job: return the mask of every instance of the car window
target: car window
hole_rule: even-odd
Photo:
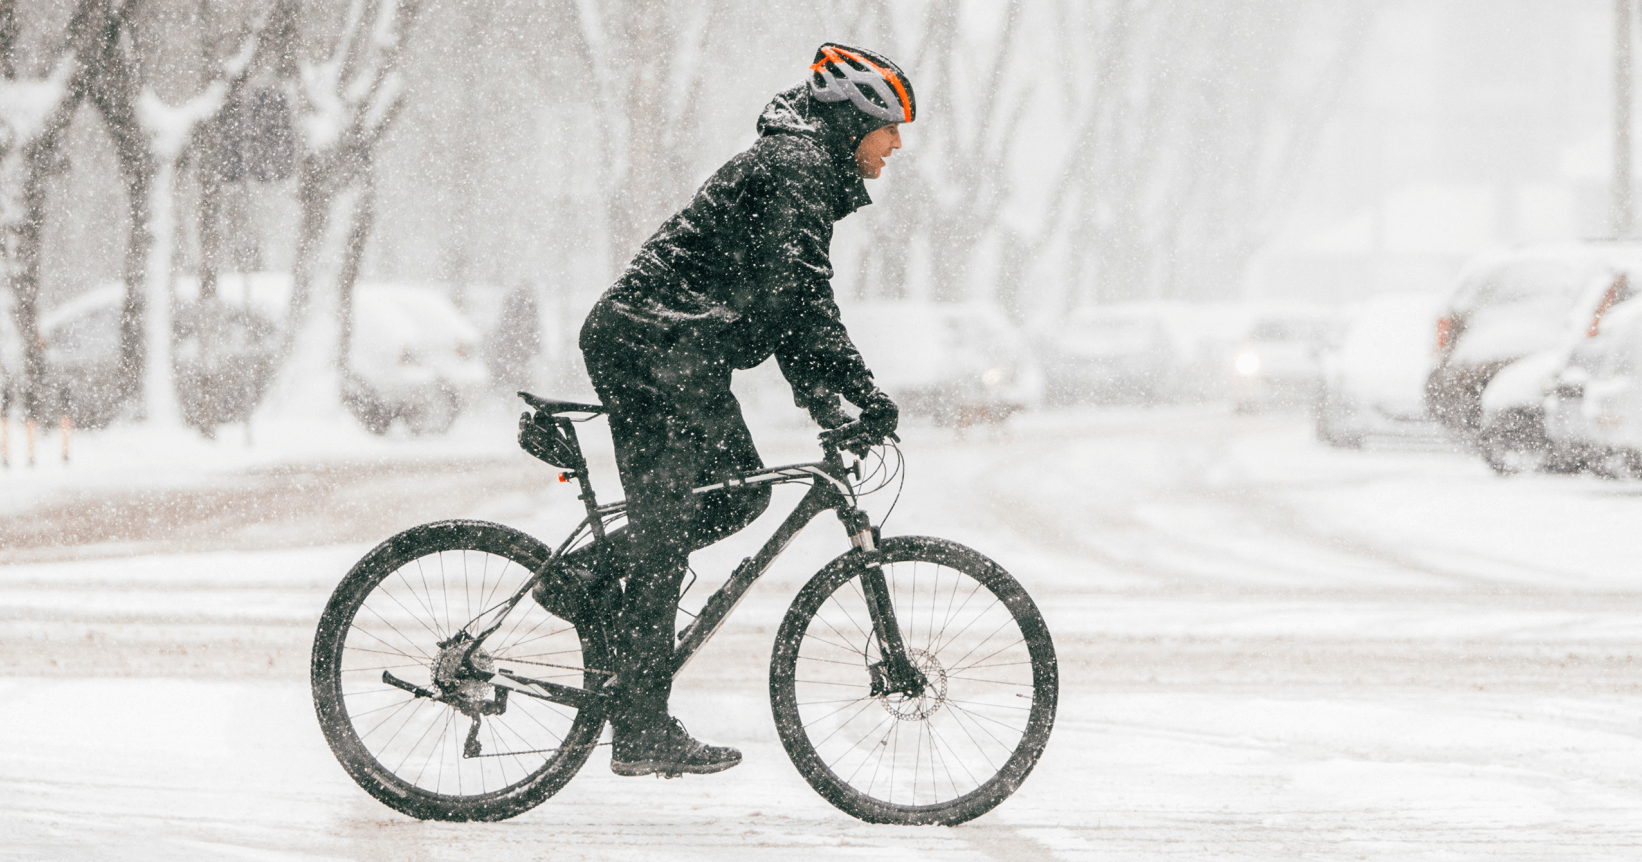
[[[1280,342],[1313,342],[1323,340],[1326,334],[1326,327],[1316,321],[1284,319],[1269,319],[1256,322],[1250,330],[1249,339],[1255,341]]]
[[[116,309],[98,309],[85,315],[68,320],[53,328],[48,339],[49,346],[55,350],[74,353],[118,350],[119,315]]]
[[[1479,307],[1520,304],[1535,301],[1548,296],[1574,296],[1589,279],[1589,268],[1575,266],[1563,261],[1519,261],[1492,270],[1482,276],[1473,293],[1473,305]]]

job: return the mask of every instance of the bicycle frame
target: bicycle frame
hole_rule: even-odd
[[[857,552],[865,556],[861,582],[884,661],[873,669],[875,689],[915,696],[921,692],[926,679],[909,661],[878,561],[877,536],[868,516],[856,506],[856,495],[849,479],[859,464],[846,467],[838,451],[829,446],[824,461],[765,468],[732,476],[721,482],[692,489],[696,495],[763,485],[810,484],[810,490],[755,555],[746,558],[735,568],[727,582],[708,599],[697,617],[677,635],[675,677],[719,629],[756,580],[763,575],[804,527],[823,511],[835,510]],[[473,638],[463,662],[465,670],[496,685],[528,696],[579,707],[608,696],[603,690],[591,691],[534,680],[502,669],[490,674],[472,665],[471,656],[489,635],[499,628],[513,607],[554,571],[554,564],[586,535],[602,538],[607,524],[625,515],[626,501],[598,505],[585,467],[561,473],[561,481],[577,480],[587,515],[556,550],[549,563],[512,596],[475,617],[457,636]]]

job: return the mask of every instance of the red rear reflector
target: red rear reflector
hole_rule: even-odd
[[[561,473],[558,478],[561,483],[568,483],[570,480],[570,473]]]
[[[1445,316],[1437,320],[1435,352],[1440,353],[1448,349],[1452,330],[1452,318]]]

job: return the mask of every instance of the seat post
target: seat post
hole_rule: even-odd
[[[560,416],[554,416],[553,421],[569,442],[574,455],[575,467],[564,472],[561,477],[572,477],[577,481],[580,491],[578,497],[584,504],[590,528],[596,540],[603,539],[605,534],[603,522],[598,513],[598,505],[587,467],[573,423],[567,418]]]

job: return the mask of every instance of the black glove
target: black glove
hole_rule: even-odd
[[[874,439],[874,443],[893,436],[898,426],[899,410],[895,403],[880,390],[875,390],[872,394],[864,398],[862,403],[858,404],[861,409],[859,420],[865,433]]]
[[[825,431],[820,438],[842,450],[851,452],[860,457],[865,457],[871,447],[882,444],[886,438],[893,438],[898,422],[898,409],[894,402],[880,391],[875,391],[859,404],[862,409],[860,418],[847,424]]]

